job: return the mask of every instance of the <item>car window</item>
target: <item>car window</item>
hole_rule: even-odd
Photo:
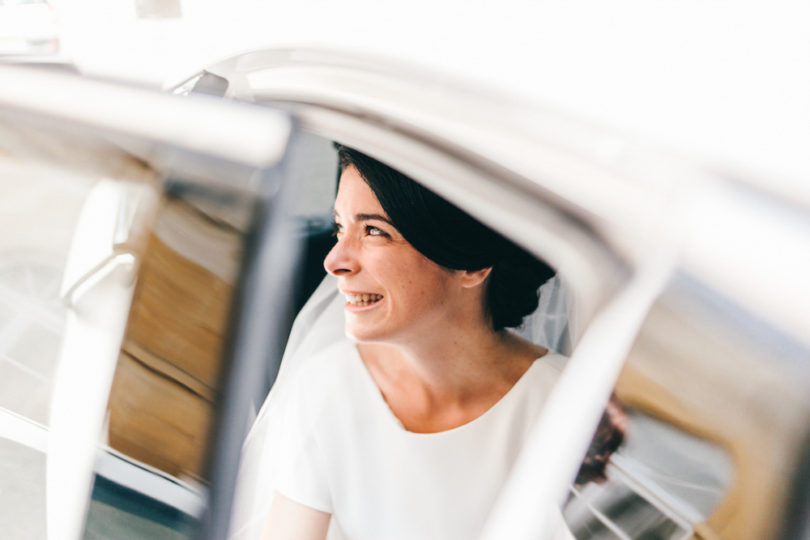
[[[50,393],[65,316],[65,308],[59,296],[62,275],[71,241],[71,233],[75,226],[85,197],[99,179],[78,174],[71,174],[36,163],[27,163],[11,155],[0,156],[0,180],[2,184],[2,228],[5,232],[0,238],[0,358],[3,390],[0,394],[0,406],[39,424],[47,425]]]
[[[327,141],[334,139],[353,146],[405,172],[558,266],[572,296],[565,308],[576,307],[563,324],[572,350],[593,373],[579,371],[583,384],[597,379],[610,386],[615,376],[593,377],[599,366],[625,364],[613,394],[626,413],[626,437],[607,465],[607,481],[570,485],[564,514],[577,538],[768,538],[777,536],[787,486],[807,432],[806,371],[783,368],[800,365],[808,353],[761,317],[719,294],[697,276],[663,274],[632,309],[621,311],[609,322],[594,323],[652,267],[659,241],[675,251],[669,228],[646,214],[660,210],[680,225],[680,213],[669,214],[668,205],[689,205],[693,192],[678,190],[681,172],[708,181],[701,171],[677,170],[675,183],[670,163],[647,148],[606,159],[591,149],[613,147],[618,139],[581,129],[553,115],[528,119],[525,111],[496,100],[487,101],[447,84],[422,85],[417,77],[364,67],[344,57],[331,63],[323,51],[308,56],[259,50],[224,62],[212,70],[224,77],[234,75],[236,98],[282,106],[293,113],[303,126]],[[527,475],[514,508],[524,508],[526,500],[549,502],[548,477]],[[552,474],[574,451],[561,444],[558,459],[541,460],[542,451],[524,460],[541,464],[533,470]],[[312,241],[318,236],[304,230],[314,276],[325,245]],[[586,392],[570,393],[570,412],[580,412],[598,401]],[[640,235],[634,218],[654,226]],[[299,213],[300,217],[317,216],[319,206]],[[718,220],[712,220],[696,236],[711,232]],[[515,522],[530,522],[532,518],[514,514]],[[506,536],[498,529],[487,539]],[[660,182],[663,189],[646,189]],[[734,236],[728,246],[744,239]]]
[[[555,348],[570,347],[570,336],[568,332],[568,311],[572,306],[562,279],[556,278],[542,288],[541,306],[518,332],[539,344]],[[303,165],[317,158],[330,163],[330,167],[325,167],[312,176],[309,189],[298,190],[297,195],[305,200],[294,206],[301,209],[299,216],[307,220],[317,219],[322,213],[324,208],[331,211],[336,173],[335,151],[330,140],[321,133],[310,133],[305,138],[309,143],[304,153],[308,156],[300,161]],[[246,533],[245,527],[255,526],[256,520],[250,513],[263,497],[267,497],[265,482],[257,481],[264,454],[261,449],[263,444],[272,444],[260,426],[250,439],[243,460],[241,494],[237,501],[234,531],[239,531],[238,538],[252,538],[251,533]],[[325,274],[322,260],[335,240],[330,235],[322,236],[318,230],[310,230],[304,236],[305,265],[311,265],[312,273],[301,272],[299,278],[304,289],[311,290],[319,283]],[[321,338],[316,336],[329,334],[329,330],[319,331],[314,327],[309,330],[315,337],[310,340],[316,342]],[[309,308],[311,313],[325,302],[320,296]],[[301,344],[301,340],[307,344],[307,336],[298,335],[296,345],[305,349],[309,346]],[[292,354],[286,360],[301,363],[305,360]],[[325,204],[313,204],[309,200],[322,196]],[[290,364],[284,366],[288,374],[298,367]],[[292,175],[297,178],[305,174],[303,170]],[[315,188],[316,181],[329,188]],[[491,210],[493,214],[499,212],[494,205]],[[503,211],[499,216],[503,218],[507,214]],[[318,152],[323,152],[324,157],[318,157]],[[330,153],[332,159],[325,159]]]
[[[69,311],[62,295],[62,287],[75,231],[90,196],[103,182],[149,182],[149,173],[133,162],[119,169],[123,163],[110,154],[107,168],[102,161],[86,161],[90,156],[79,151],[67,159],[62,145],[55,145],[55,138],[18,127],[13,133],[0,129],[0,190],[2,201],[0,220],[5,233],[0,236],[0,454],[4,469],[0,489],[0,526],[8,537],[27,539],[45,538],[46,528],[46,457],[54,384],[58,374],[60,354]]]
[[[808,409],[801,390],[807,374],[795,369],[807,352],[779,331],[690,278],[679,274],[670,282],[645,321],[614,392],[625,413],[627,426],[624,441],[607,463],[607,481],[571,485],[564,507],[564,516],[576,538],[623,538],[760,537],[775,534],[776,517],[757,505],[755,493],[760,489],[772,494],[791,479],[784,467],[765,474],[770,458],[790,462],[803,441],[804,431],[792,435],[787,426],[803,425]],[[782,407],[787,416],[777,424],[768,423]],[[774,497],[771,508],[785,507]],[[793,366],[794,371],[780,371],[787,366]]]
[[[575,536],[580,539],[603,535],[607,538],[632,538],[645,537],[680,539],[693,537],[696,525],[704,523],[717,508],[730,487],[734,472],[732,457],[722,447],[699,438],[638,410],[627,409],[628,427],[624,443],[610,458],[606,482],[572,486],[564,508],[564,515]]]
[[[239,448],[252,388],[263,386],[250,379],[238,383],[241,393],[226,388],[239,361],[246,346],[233,331],[253,305],[241,295],[251,288],[243,285],[269,232],[289,228],[287,208],[279,199],[289,183],[275,167],[284,155],[292,129],[285,115],[269,111],[246,111],[237,105],[213,103],[45,72],[20,70],[15,76],[74,89],[59,94],[63,107],[41,102],[28,94],[0,94],[0,187],[4,233],[0,238],[0,448],[4,469],[0,489],[0,529],[17,539],[44,538],[46,529],[60,530],[69,537],[106,538],[183,538],[199,535],[204,517],[228,511],[216,498],[228,499],[227,468],[236,461],[215,456]],[[276,288],[269,289],[279,307],[266,318],[266,335],[286,311],[287,273],[281,270]],[[161,125],[134,126],[116,115],[124,93],[141,117],[161,118]],[[230,139],[203,142],[216,134],[207,123],[212,117],[230,136],[245,129],[253,141],[228,147]],[[272,242],[292,265],[296,259],[294,234],[277,232]],[[81,115],[81,126],[62,112],[82,107],[87,95],[94,95],[95,107]],[[273,358],[273,346],[259,343],[261,365]],[[244,420],[240,423],[219,420],[228,408]],[[254,380],[270,379],[253,370]]]
[[[785,485],[792,485],[792,472],[806,436],[804,428],[810,409],[806,391],[808,377],[805,348],[767,322],[709,288],[691,275],[676,274],[651,311],[629,355],[615,392],[629,411],[628,438],[611,460],[610,482],[573,491],[566,510],[585,537],[602,529],[610,531],[606,537],[633,538],[650,534],[662,538],[708,537],[741,538],[776,537],[782,513],[787,506]]]
[[[254,218],[253,199],[215,190],[197,191],[178,188],[161,198],[143,249],[137,281],[109,397],[105,439],[105,452],[99,460],[85,532],[87,537],[114,537],[125,535],[136,538],[184,538],[196,531],[210,481],[208,466],[225,370],[223,359],[246,239]]]

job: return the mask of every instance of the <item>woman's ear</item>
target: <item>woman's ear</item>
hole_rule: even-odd
[[[463,288],[472,288],[481,285],[486,279],[492,271],[492,266],[478,270],[472,271],[462,270],[461,283]]]

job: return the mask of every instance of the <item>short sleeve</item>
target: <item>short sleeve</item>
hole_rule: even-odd
[[[307,399],[307,392],[300,380],[295,382],[281,408],[283,421],[278,442],[279,456],[277,466],[277,491],[292,500],[322,512],[332,513],[332,503],[323,451],[319,443],[317,426],[313,421],[312,405]],[[309,387],[309,392],[316,391]]]

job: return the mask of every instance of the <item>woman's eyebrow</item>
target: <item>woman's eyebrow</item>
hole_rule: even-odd
[[[394,226],[390,219],[385,216],[378,214],[371,214],[361,213],[355,215],[355,220],[360,221],[377,220],[382,221],[392,226]]]
[[[392,226],[394,226],[390,219],[385,216],[380,214],[366,213],[360,213],[355,215],[355,220],[360,221],[377,220],[382,221]],[[337,210],[333,209],[333,216],[336,221],[340,216]]]

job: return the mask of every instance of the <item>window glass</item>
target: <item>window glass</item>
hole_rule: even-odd
[[[153,228],[148,236],[109,402],[108,440],[110,447],[128,456],[176,477],[203,481],[207,446],[223,369],[221,362],[228,326],[230,309],[239,273],[245,237],[252,216],[250,200],[189,192],[172,193],[162,202]]]
[[[596,530],[607,529],[618,538],[634,538],[645,537],[681,539],[692,536],[694,524],[705,522],[718,507],[733,480],[734,467],[730,455],[718,446],[637,410],[627,410],[627,429],[623,445],[611,457],[606,471],[607,481],[573,486],[564,508],[564,515],[576,538],[591,538]]]
[[[608,483],[579,490],[570,498],[569,507],[584,528],[593,520],[602,522],[620,507],[636,508],[631,522],[622,514],[608,520],[632,537],[633,527],[645,523],[655,524],[656,537],[680,538],[691,529],[702,535],[741,538],[774,537],[779,517],[787,503],[785,487],[793,482],[795,453],[805,443],[808,412],[806,350],[759,316],[748,311],[688,274],[676,274],[650,311],[631,350],[616,387],[616,395],[625,403],[628,416],[627,436],[621,449],[611,458]]]
[[[73,231],[85,198],[98,179],[91,176],[74,173],[40,163],[20,160],[8,154],[0,154],[0,226],[4,232],[0,237],[0,407],[43,425],[47,425],[51,388],[65,316],[65,308],[59,297],[59,289]]]
[[[97,370],[97,357],[66,350],[66,335],[81,335],[92,327],[81,319],[98,312],[106,319],[128,320],[113,380],[85,529],[86,538],[177,538],[190,536],[205,506],[206,467],[222,376],[221,360],[246,237],[252,224],[255,200],[223,190],[193,188],[176,179],[163,197],[157,197],[158,174],[106,144],[70,147],[62,138],[22,130],[6,140],[0,130],[0,223],[6,233],[0,236],[0,460],[9,469],[0,476],[0,528],[15,538],[36,540],[45,536],[48,491],[47,444],[53,424],[52,404],[61,361],[78,353],[79,366],[73,366],[74,390],[91,394],[99,390],[81,377],[89,362]],[[93,291],[117,270],[116,257],[135,257],[139,273],[126,278],[135,282],[131,305]]]
[[[247,266],[243,262],[267,236],[288,209],[278,202],[283,173],[272,168],[284,156],[291,132],[286,115],[265,111],[239,112],[239,107],[203,101],[186,106],[178,96],[145,96],[130,103],[144,119],[165,113],[160,129],[88,110],[65,118],[33,99],[13,96],[3,104],[3,116],[14,120],[0,123],[0,263],[0,455],[16,472],[0,477],[0,531],[10,522],[24,528],[15,538],[41,538],[45,526],[70,537],[143,538],[192,536],[209,504],[214,514],[228,512],[208,491],[208,485],[222,486],[226,459],[213,460],[213,452],[237,452],[243,434],[215,437],[215,426],[227,430],[236,422],[218,421],[224,409],[234,418],[248,408],[239,393],[226,388],[231,366],[223,365],[227,347],[242,344],[232,337],[232,310]],[[232,138],[248,132],[257,145],[245,153],[245,141],[229,148],[224,140],[212,142],[188,124],[194,118],[208,118]],[[64,94],[69,98],[87,92],[101,103],[116,104],[130,92],[107,84],[72,80],[77,90]],[[295,262],[294,242],[285,230],[282,243],[289,266]],[[289,281],[285,276],[272,291],[275,299],[286,295]],[[254,226],[257,215],[267,219]]]
[[[0,129],[0,226],[4,232],[0,236],[0,464],[0,527],[7,538],[44,539],[46,532],[46,462],[54,383],[57,376],[68,311],[61,293],[75,232],[88,199],[100,183],[142,181],[150,179],[148,172],[140,165],[112,155],[99,159],[78,147],[71,149],[57,138],[32,132],[18,125],[12,133]]]
[[[158,206],[153,226],[148,233],[109,399],[106,441],[109,455],[100,457],[85,531],[86,537],[181,538],[193,533],[204,508],[208,482],[208,469],[214,426],[224,377],[223,352],[227,343],[232,303],[236,296],[246,238],[251,229],[255,206],[252,198],[214,189],[190,188],[175,180]]]

